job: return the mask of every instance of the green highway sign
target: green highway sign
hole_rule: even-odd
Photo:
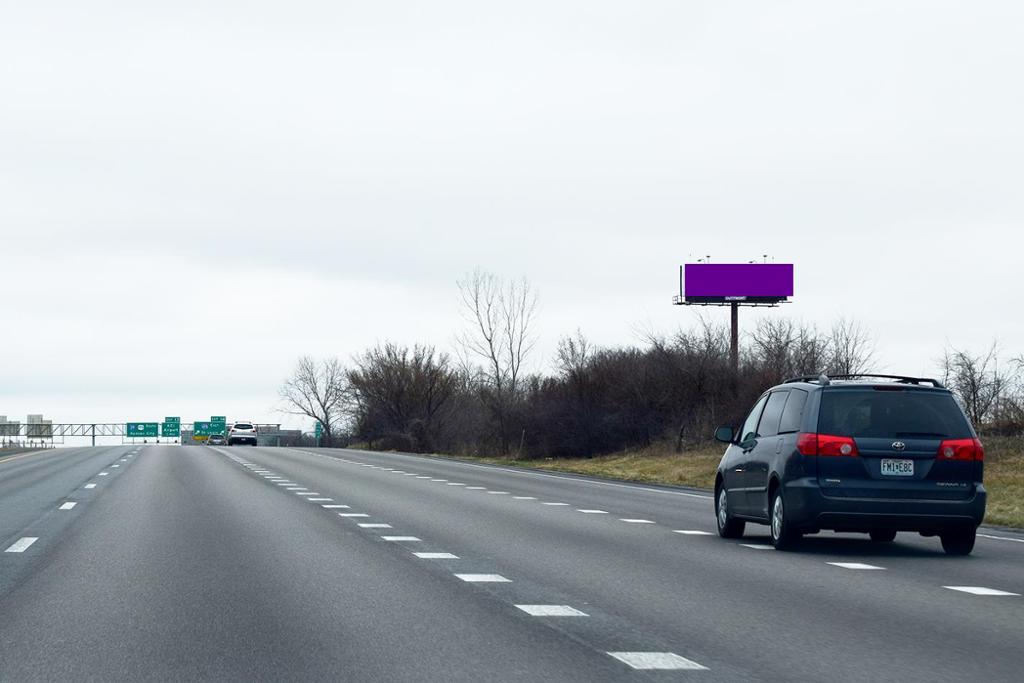
[[[315,436],[316,438],[320,438],[322,434],[322,425],[319,421],[315,425]]]
[[[181,421],[180,417],[165,417],[164,422],[167,423],[179,423],[179,425]]]
[[[161,433],[163,437],[172,437],[176,438],[180,437],[180,421],[176,422],[170,422],[165,420],[165,421],[161,426]]]
[[[138,438],[149,437],[156,438],[158,435],[159,424],[155,422],[128,422],[126,425],[125,435],[134,438]]]
[[[215,423],[219,423],[223,424],[226,423],[226,416],[212,416],[210,420],[211,422]]]
[[[193,426],[193,435],[196,437],[208,437],[212,435],[223,433],[223,425],[211,422],[195,422]]]

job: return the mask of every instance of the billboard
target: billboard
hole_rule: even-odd
[[[690,263],[684,265],[685,303],[725,303],[736,302],[759,303],[780,303],[793,295],[793,264],[755,263],[731,264]]]

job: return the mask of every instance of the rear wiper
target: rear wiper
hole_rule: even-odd
[[[947,434],[930,432],[896,432],[896,436],[901,437],[935,437],[944,438],[948,436]]]

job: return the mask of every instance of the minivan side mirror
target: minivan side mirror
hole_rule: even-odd
[[[728,443],[733,443],[735,433],[733,427],[727,426],[721,426],[716,429],[714,436],[717,441]]]

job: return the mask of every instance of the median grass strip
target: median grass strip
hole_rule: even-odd
[[[724,451],[723,445],[712,442],[690,448],[683,453],[676,453],[670,444],[656,444],[643,449],[588,458],[564,458],[522,459],[458,456],[459,458],[498,465],[574,473],[631,481],[713,489],[716,468]],[[986,449],[985,468],[985,486],[988,492],[986,524],[1024,529],[1024,437],[989,437],[982,439]]]

